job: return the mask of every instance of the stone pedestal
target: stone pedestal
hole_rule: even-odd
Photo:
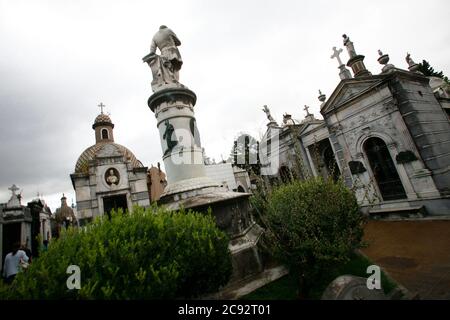
[[[363,61],[365,57],[362,55],[357,55],[353,57],[347,62],[347,66],[351,67],[353,71],[355,79],[356,77],[367,76],[371,76],[371,74],[366,68]]]
[[[173,84],[157,91],[149,98],[148,105],[155,115],[160,136],[168,184],[161,196],[159,203],[164,205],[170,210],[176,210],[183,208],[206,213],[210,207],[219,227],[230,236],[230,250],[232,254],[233,272],[231,282],[239,281],[246,277],[262,271],[263,267],[258,250],[257,244],[263,231],[261,227],[253,221],[249,201],[250,194],[233,192],[222,187],[215,181],[206,176],[202,147],[194,113],[194,108],[196,101],[196,96],[194,92],[180,84]]]
[[[353,78],[352,77],[349,70],[346,68],[344,64],[343,64],[339,66],[340,73],[339,74],[341,80],[349,79]]]

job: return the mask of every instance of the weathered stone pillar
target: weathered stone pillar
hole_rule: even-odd
[[[180,85],[180,87],[170,87],[157,91],[149,98],[148,105],[155,114],[157,121],[157,127],[159,132],[163,155],[163,159],[167,175],[168,184],[161,198],[162,202],[166,203],[180,200],[183,193],[190,191],[211,187],[218,187],[218,184],[214,182],[206,176],[203,159],[203,152],[201,147],[200,138],[197,128],[194,112],[194,108],[196,101],[196,96],[194,92]],[[191,192],[190,196],[194,196],[199,194],[199,192]]]

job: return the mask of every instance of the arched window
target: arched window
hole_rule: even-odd
[[[108,130],[106,129],[102,129],[101,132],[102,139],[109,139]]]
[[[391,200],[402,199],[406,198],[406,194],[395,165],[391,157],[387,146],[383,140],[379,138],[374,137],[368,139],[364,144],[364,150],[367,156],[368,160],[382,197],[384,201]]]
[[[237,192],[244,193],[246,192],[244,188],[240,185],[239,185],[237,189]]]
[[[322,157],[326,167],[328,176],[330,176],[336,181],[339,179],[340,175],[340,171],[333,152],[331,145],[329,145],[324,149]]]

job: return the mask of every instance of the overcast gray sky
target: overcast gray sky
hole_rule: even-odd
[[[0,144],[0,203],[9,200],[8,187],[15,183],[23,190],[24,204],[41,192],[53,211],[57,208],[62,192],[75,201],[70,175],[81,152],[95,142],[92,124],[99,111],[98,104],[102,100],[115,125],[115,141],[128,147],[147,167],[160,161],[162,155],[155,118],[146,103],[151,93],[151,71],[140,59],[149,52],[151,38],[161,24],[168,25],[178,36],[182,43],[180,50],[184,63],[180,73],[180,81],[194,91],[198,98],[195,110],[203,146],[208,156],[217,160],[228,157],[234,137],[240,132],[249,132],[257,138],[265,131],[266,117],[260,108],[267,103],[276,120],[281,122],[283,113],[288,112],[301,121],[304,116],[303,105],[311,105],[311,110],[319,118],[318,88],[329,96],[339,82],[337,62],[330,59],[333,46],[342,47],[342,33],[348,34],[354,43],[357,52],[366,56],[365,64],[372,73],[377,74],[381,68],[377,61],[379,49],[390,55],[391,63],[400,68],[406,68],[405,56],[408,51],[416,62],[426,59],[437,69],[450,75],[450,0],[406,1],[361,1],[285,1],[281,0],[255,1],[98,1],[42,1],[0,0]],[[347,61],[348,57],[345,51],[342,60]]]

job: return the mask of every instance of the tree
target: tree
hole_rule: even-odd
[[[275,257],[287,266],[292,274],[298,279],[299,295],[306,298],[310,290],[323,274],[349,260],[350,255],[353,251],[361,246],[364,219],[359,209],[355,196],[341,181],[336,182],[331,179],[312,178],[304,181],[295,181],[275,188],[269,195],[266,203],[259,203],[260,207],[265,206],[262,219],[266,228],[266,242]]]
[[[450,84],[450,81],[448,77],[443,74],[443,71],[436,72],[432,66],[425,60],[423,60],[422,63],[419,63],[419,71],[423,73],[426,76],[432,76],[437,77],[443,79],[446,83]]]
[[[18,274],[11,287],[0,286],[0,298],[21,299],[161,299],[190,298],[215,291],[228,282],[232,269],[227,235],[216,227],[214,216],[191,212],[169,212],[161,208],[153,207],[146,210],[136,207],[132,214],[113,213],[111,219],[98,219],[84,229],[69,229],[50,245],[47,251],[34,261],[26,271]],[[67,288],[67,280],[70,275],[66,272],[71,265],[74,270],[79,267],[81,281],[80,290]]]

